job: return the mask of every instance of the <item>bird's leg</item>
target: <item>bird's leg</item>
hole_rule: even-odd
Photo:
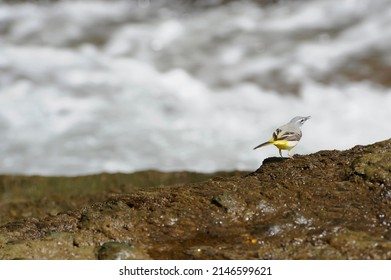
[[[281,148],[280,150],[279,148],[279,153],[281,157],[283,157],[282,152]]]
[[[291,152],[293,150],[288,150],[288,156],[291,157],[292,157]]]

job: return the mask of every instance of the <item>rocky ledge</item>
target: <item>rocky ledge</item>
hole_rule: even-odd
[[[196,183],[183,182],[173,185],[169,179],[164,185],[146,188],[128,189],[126,183],[119,189],[110,180],[106,180],[106,185],[114,185],[95,200],[83,199],[84,205],[69,206],[72,201],[65,201],[67,210],[34,215],[21,219],[3,219],[4,223],[0,228],[0,259],[391,259],[391,139],[368,146],[358,146],[346,151],[322,151],[306,156],[296,155],[291,159],[269,158],[253,173],[226,174]],[[84,189],[91,187],[85,184]]]

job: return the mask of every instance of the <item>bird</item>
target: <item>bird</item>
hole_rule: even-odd
[[[277,128],[270,139],[266,142],[265,142],[255,147],[254,146],[254,150],[262,147],[268,145],[273,144],[279,149],[279,153],[282,158],[282,150],[288,150],[288,156],[291,157],[291,150],[297,145],[300,140],[302,136],[301,126],[310,118],[310,116],[304,117],[296,116],[288,123]]]

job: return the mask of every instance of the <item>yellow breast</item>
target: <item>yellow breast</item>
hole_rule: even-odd
[[[281,140],[277,140],[272,142],[278,149],[286,150],[290,150],[295,147],[298,143],[298,141],[293,141]]]

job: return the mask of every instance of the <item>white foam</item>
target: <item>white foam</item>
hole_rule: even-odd
[[[355,81],[345,77],[341,68],[350,63],[357,63],[359,72],[366,67],[361,58],[373,58],[391,67],[391,29],[386,28],[391,21],[391,2],[378,0],[374,5],[370,0],[356,1],[294,1],[285,5],[261,7],[249,2],[220,6],[186,16],[158,8],[159,1],[141,7],[126,1],[89,1],[0,5],[0,23],[8,28],[1,29],[0,50],[0,131],[1,150],[0,173],[49,174],[79,174],[101,172],[129,172],[143,169],[212,171],[234,169],[255,170],[266,157],[279,155],[273,146],[254,151],[253,147],[270,137],[274,129],[297,115],[312,115],[303,128],[303,137],[294,153],[309,153],[324,149],[346,149],[358,144],[366,144],[388,138],[391,132],[388,122],[391,117],[391,90],[373,80]],[[83,15],[85,11],[90,11],[88,18]]]

